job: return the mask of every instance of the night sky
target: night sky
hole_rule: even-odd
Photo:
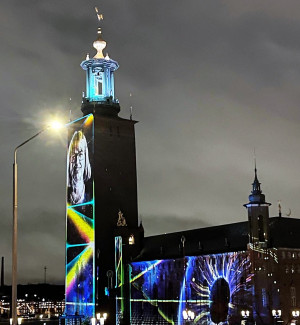
[[[1,187],[0,256],[6,256],[6,284],[10,283],[11,263],[12,189],[13,148],[42,128],[50,116],[58,116],[68,122],[70,106],[73,119],[80,117],[81,94],[85,86],[85,73],[79,66],[88,51],[92,57],[95,52],[92,46],[98,26],[94,6],[104,13],[103,36],[107,43],[106,52],[121,65],[115,76],[115,90],[121,105],[121,117],[129,118],[130,106],[133,106],[133,117],[140,122],[136,126],[139,214],[148,235],[247,220],[247,213],[242,204],[247,203],[254,175],[253,151],[255,147],[259,179],[268,202],[272,203],[270,216],[278,215],[277,201],[281,200],[283,216],[291,209],[291,218],[300,217],[300,127],[300,1],[280,0],[227,1],[201,0],[93,0],[1,0],[0,7],[1,104],[0,108],[1,156]],[[63,283],[64,277],[66,133],[56,134],[48,131],[19,150],[19,278],[22,283],[42,282],[46,264],[48,283]]]

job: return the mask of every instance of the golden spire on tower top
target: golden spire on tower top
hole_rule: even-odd
[[[97,51],[96,56],[95,54],[94,58],[99,59],[104,58],[103,52],[102,52],[105,47],[106,47],[106,43],[104,39],[103,41],[102,34],[102,32],[100,27],[98,27],[97,35],[98,33],[97,39],[93,42],[93,46]],[[99,21],[103,20],[103,14],[99,13],[99,11],[97,7],[95,7],[95,9],[98,21],[101,22]]]

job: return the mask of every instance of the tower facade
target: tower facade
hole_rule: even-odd
[[[262,247],[270,247],[269,232],[269,206],[272,204],[265,202],[265,195],[263,194],[260,185],[262,184],[258,181],[257,174],[257,170],[255,165],[255,174],[254,181],[252,184],[252,190],[249,196],[249,203],[244,205],[247,209],[248,213],[249,231],[249,240],[251,244],[258,245]]]
[[[98,53],[92,58],[88,56],[80,65],[86,72],[86,91],[83,96],[81,109],[84,116],[80,119],[70,123],[68,159],[67,186],[67,234],[66,257],[66,314],[92,317],[99,313],[108,313],[106,324],[115,324],[116,288],[115,259],[115,239],[118,221],[121,213],[126,220],[126,235],[135,234],[138,228],[136,158],[134,121],[118,117],[121,108],[115,96],[114,83],[114,73],[119,67],[118,63],[102,53],[107,43],[102,38],[101,29],[98,28],[97,38],[93,44]]]

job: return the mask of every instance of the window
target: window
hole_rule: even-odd
[[[102,72],[98,72],[95,76],[95,94],[98,95],[98,96],[103,94],[103,74]]]
[[[291,296],[291,305],[292,307],[296,307],[296,287],[292,287],[290,288]]]
[[[102,81],[98,81],[97,84],[97,93],[95,94],[99,95],[102,95]]]
[[[130,235],[129,240],[129,245],[134,245],[135,244],[135,240],[134,235]]]
[[[285,251],[282,251],[282,258],[285,259],[286,257]]]
[[[267,307],[267,298],[266,289],[264,288],[262,288],[262,303],[263,307]]]

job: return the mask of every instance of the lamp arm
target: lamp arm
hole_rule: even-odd
[[[14,153],[14,161],[16,164],[17,151],[18,149],[30,141],[38,136],[43,132],[49,128],[47,127],[41,130],[37,133],[25,141],[23,142],[15,148]]]

